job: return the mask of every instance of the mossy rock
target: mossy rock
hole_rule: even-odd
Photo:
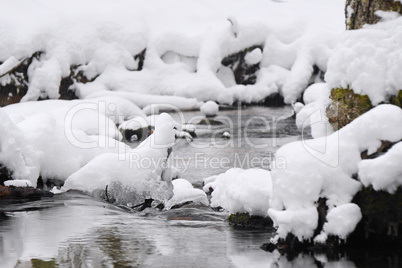
[[[338,130],[349,123],[362,114],[373,108],[372,104],[368,96],[366,95],[355,94],[352,89],[335,88],[331,90],[330,98],[332,102],[326,109],[326,114],[329,122],[332,126],[334,130]]]
[[[247,229],[272,229],[273,227],[273,223],[271,219],[266,217],[250,215],[247,213],[238,213],[234,214],[231,214],[228,218],[228,222],[233,226],[238,228]]]
[[[396,96],[391,96],[390,99],[390,104],[392,104],[397,106],[401,108],[402,108],[402,90],[399,90]]]
[[[402,189],[400,186],[395,193],[391,194],[385,191],[376,191],[371,187],[364,188],[355,195],[352,202],[356,203],[361,209],[362,215],[362,219],[354,231],[348,239],[348,243],[354,244],[363,243],[361,244],[383,245],[398,244],[402,243],[402,232],[400,231],[402,227]]]

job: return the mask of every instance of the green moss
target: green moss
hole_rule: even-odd
[[[331,90],[330,99],[332,100],[332,104],[328,106],[326,111],[328,119],[335,131],[341,128],[352,121],[359,116],[369,110],[373,107],[370,100],[368,96],[366,95],[355,94],[351,88],[347,87],[346,89],[342,88],[335,88]]]
[[[402,108],[402,90],[399,90],[396,96],[391,96],[390,99],[390,103],[398,106]]]
[[[54,259],[47,261],[36,259],[32,259],[31,262],[33,268],[41,267],[42,268],[50,268],[57,267],[56,263]]]
[[[235,214],[231,214],[228,218],[228,222],[235,227],[249,229],[272,229],[272,220],[269,218],[264,217],[260,216],[256,216],[252,215],[251,217],[248,213],[237,213]]]

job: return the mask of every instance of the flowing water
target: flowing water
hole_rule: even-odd
[[[0,267],[398,267],[398,253],[388,253],[375,254],[365,251],[354,252],[354,262],[346,254],[335,260],[328,259],[325,255],[301,255],[293,259],[288,256],[280,256],[277,252],[269,253],[261,250],[260,246],[268,241],[272,234],[266,231],[257,230],[238,230],[230,226],[226,221],[228,214],[224,212],[216,212],[207,207],[192,205],[166,211],[150,209],[135,213],[76,192],[69,192],[38,201],[4,206],[0,206]],[[216,119],[224,125],[197,126],[197,137],[192,143],[182,140],[175,147],[170,162],[182,171],[181,177],[187,179],[197,187],[201,187],[204,178],[221,173],[232,167],[250,168],[255,167],[268,168],[269,164],[275,157],[275,151],[284,144],[301,138],[293,119],[288,118],[292,110],[288,107],[280,108],[251,107],[241,109],[221,111]],[[200,114],[196,112],[187,112],[183,114],[173,114],[177,121],[183,116],[186,122],[198,122]],[[231,134],[231,139],[223,139],[221,134],[226,130]]]

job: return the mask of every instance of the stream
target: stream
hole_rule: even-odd
[[[398,255],[402,252],[359,250],[344,254],[333,260],[324,255],[300,255],[293,258],[282,256],[277,252],[269,253],[260,249],[261,245],[267,242],[273,234],[267,231],[255,230],[239,230],[226,223],[228,212],[217,212],[208,207],[192,204],[167,211],[148,209],[135,213],[75,191],[70,191],[48,199],[5,206],[0,206],[0,267],[183,267],[400,267]],[[301,139],[301,135],[295,125],[294,119],[288,117],[293,113],[290,107],[275,108],[254,106],[220,111],[215,120],[225,124],[209,126],[197,126],[197,136],[191,144],[183,139],[175,147],[170,160],[172,165],[181,170],[181,177],[190,181],[195,187],[200,188],[204,178],[221,173],[232,167],[249,168],[268,168],[278,148],[287,143]],[[200,112],[185,112],[171,115],[178,121],[183,117],[185,122],[199,122]],[[226,130],[231,134],[231,139],[223,139],[221,134]]]

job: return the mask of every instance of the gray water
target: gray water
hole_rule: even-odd
[[[261,250],[260,246],[268,241],[273,234],[266,231],[257,230],[238,230],[230,226],[226,221],[228,212],[216,212],[207,207],[192,205],[168,211],[149,209],[135,213],[76,192],[67,192],[49,199],[0,207],[0,267],[398,267],[398,255],[383,253],[375,255],[366,251],[353,252],[354,262],[346,255],[334,260],[329,259],[324,255],[301,255],[292,260],[276,252],[270,253]],[[284,144],[301,138],[292,118],[288,118],[292,111],[289,107],[279,108],[250,107],[239,110],[221,111],[218,119],[226,124],[212,127],[205,126],[196,128],[198,136],[192,143],[182,140],[175,146],[172,158],[177,157],[178,161],[172,163],[182,170],[181,177],[187,179],[197,187],[201,187],[204,178],[224,172],[231,167],[250,168],[254,167],[267,168],[271,160],[275,158],[275,151]],[[199,112],[187,112],[183,115],[186,122],[198,119]],[[221,138],[222,131],[230,131],[231,139],[225,140]],[[218,162],[224,159],[224,164],[212,165],[211,158],[216,158]],[[177,121],[181,115],[173,114]]]

